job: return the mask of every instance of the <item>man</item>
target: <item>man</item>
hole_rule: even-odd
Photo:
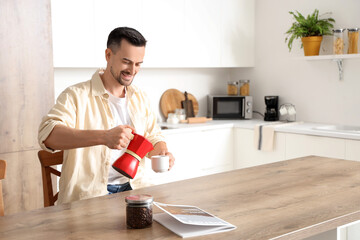
[[[105,54],[107,66],[104,71],[98,70],[89,81],[77,84],[68,88],[60,94],[55,105],[43,119],[40,125],[38,138],[40,146],[47,151],[64,150],[64,159],[60,181],[58,203],[64,203],[122,191],[131,190],[129,179],[117,172],[111,167],[112,163],[122,155],[133,136],[132,131],[143,136],[153,144],[154,150],[148,153],[148,157],[155,155],[168,155],[170,170],[174,163],[174,157],[168,150],[160,129],[156,121],[156,115],[153,111],[145,94],[138,88],[131,85],[134,78],[139,70],[144,58],[146,41],[144,37],[137,31],[131,28],[121,27],[113,30],[109,35]]]

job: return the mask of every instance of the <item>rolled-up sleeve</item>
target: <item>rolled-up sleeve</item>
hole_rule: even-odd
[[[55,105],[51,108],[47,115],[43,117],[42,121],[40,124],[38,132],[38,142],[41,148],[45,150],[50,152],[54,152],[55,150],[46,147],[44,142],[48,137],[56,125],[61,124],[70,127],[74,128],[76,121],[76,106],[75,104],[76,100],[75,95],[69,88],[62,92],[59,96],[57,100]]]

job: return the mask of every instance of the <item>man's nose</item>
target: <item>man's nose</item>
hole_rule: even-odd
[[[131,75],[134,75],[136,72],[136,68],[135,64],[131,64],[129,67],[129,71]]]

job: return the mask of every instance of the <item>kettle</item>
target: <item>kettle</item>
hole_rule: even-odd
[[[115,161],[112,166],[115,170],[127,177],[133,179],[136,175],[139,164],[139,163],[144,156],[153,149],[153,145],[144,137],[135,133],[133,133],[134,137],[133,138],[130,142],[124,154]]]

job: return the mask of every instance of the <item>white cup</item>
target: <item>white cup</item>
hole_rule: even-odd
[[[151,157],[151,163],[153,171],[158,172],[164,172],[168,171],[169,167],[169,156],[163,155],[156,155]]]

